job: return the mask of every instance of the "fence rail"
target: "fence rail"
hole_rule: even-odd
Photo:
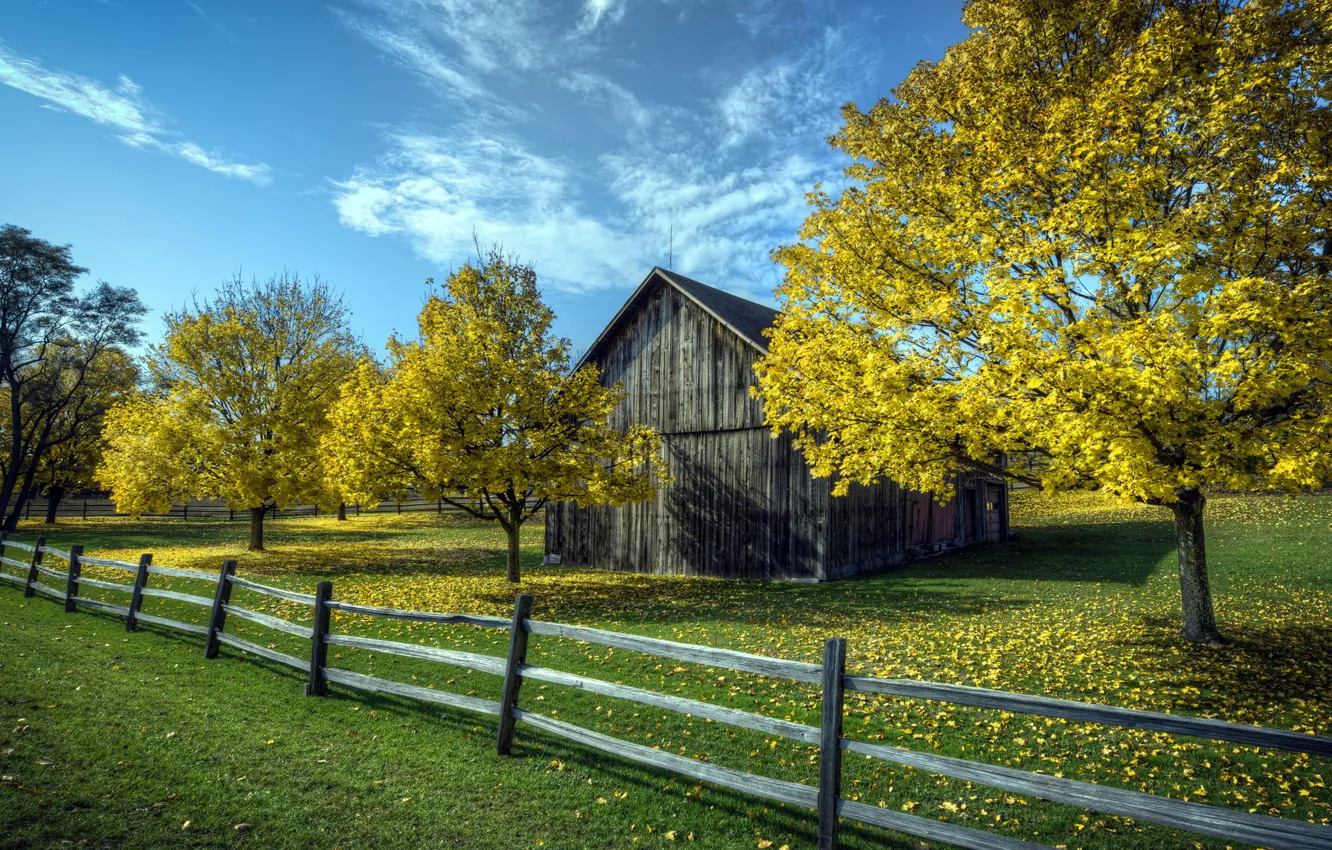
[[[142,514],[146,518],[204,519],[209,518],[236,521],[249,521],[249,510],[230,508],[225,502],[214,500],[193,500],[187,503],[173,506],[166,512],[153,512]],[[466,512],[441,500],[410,499],[381,502],[373,507],[350,504],[344,505],[346,516],[351,517],[364,515],[418,513],[453,514]],[[130,515],[118,512],[114,502],[104,497],[83,499],[63,499],[57,504],[56,519],[125,517]],[[311,505],[268,506],[267,518],[289,518],[336,515],[336,510],[311,504]],[[24,519],[40,519],[47,516],[48,502],[42,499],[30,499],[24,505]]]
[[[499,718],[496,751],[508,753],[518,723],[605,753],[746,794],[816,810],[820,850],[837,848],[840,818],[967,848],[1012,850],[1044,846],[975,829],[841,798],[842,752],[849,752],[1015,793],[1230,840],[1248,841],[1278,850],[1308,850],[1332,847],[1331,827],[853,739],[843,735],[844,691],[880,694],[1185,735],[1332,757],[1332,738],[1225,722],[955,685],[845,674],[846,641],[837,637],[826,641],[822,665],[533,619],[529,595],[516,598],[513,618],[394,609],[332,600],[332,583],[322,582],[310,595],[236,577],[236,562],[227,560],[217,574],[151,565],[151,555],[144,555],[138,564],[84,556],[80,545],[65,551],[46,546],[42,537],[32,546],[0,538],[0,580],[64,601],[68,612],[79,606],[124,618],[128,631],[145,622],[205,637],[205,657],[216,657],[221,644],[307,673],[306,694],[324,695],[329,684],[434,703]],[[528,678],[782,737],[819,747],[819,783],[813,786],[747,773],[626,741],[520,708],[521,686]],[[533,634],[590,643],[681,661],[820,686],[822,697],[821,725],[816,727],[677,696],[627,686],[527,662],[527,637]],[[326,665],[329,645],[368,650],[451,665],[504,678],[500,702],[375,677]],[[331,632],[329,612],[334,611],[380,618],[503,629],[510,634],[506,657]],[[225,632],[228,615],[311,642],[309,659],[302,659]],[[234,587],[314,608],[313,628],[234,604],[229,600]],[[207,627],[146,613],[139,610],[145,595],[208,607]],[[212,583],[213,598],[146,586],[153,573]],[[136,572],[134,586],[81,577],[84,563]],[[124,606],[80,596],[81,585],[131,593],[131,604]],[[64,592],[36,581],[39,574],[67,580]],[[29,563],[3,556],[6,546],[33,554]],[[42,563],[47,554],[67,562],[64,572]],[[25,577],[4,572],[3,567],[27,569]]]

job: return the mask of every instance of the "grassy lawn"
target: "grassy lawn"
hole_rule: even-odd
[[[548,848],[633,847],[810,848],[816,835],[812,813],[668,777],[519,726],[513,758],[493,755],[494,719],[332,687],[328,699],[305,698],[299,675],[224,647],[218,660],[204,661],[199,638],[146,627],[129,636],[119,620],[86,611],[67,616],[56,602],[0,585],[0,847],[401,847]],[[1019,541],[919,563],[869,578],[826,585],[776,585],[622,575],[540,566],[541,528],[525,531],[525,591],[534,595],[537,617],[818,662],[825,637],[848,637],[850,671],[977,685],[1330,734],[1332,723],[1332,496],[1299,498],[1217,497],[1209,506],[1208,543],[1220,623],[1234,645],[1203,649],[1180,642],[1172,527],[1160,509],[1109,507],[1094,498],[1026,498],[1014,509]],[[216,570],[228,556],[240,560],[239,575],[304,591],[330,578],[336,599],[430,610],[510,614],[514,590],[503,582],[503,536],[495,529],[423,514],[277,521],[269,528],[269,553],[246,553],[244,523],[91,521],[61,525],[51,544],[83,543],[90,554],[133,560],[150,550],[158,564]],[[846,735],[1292,818],[1332,824],[1326,760],[1207,741],[908,700],[849,696]],[[844,793],[861,801],[1069,848],[1222,848],[1228,843],[1055,805],[848,755]],[[646,745],[792,781],[816,782],[816,750],[801,744],[582,693],[528,682],[523,706]],[[530,662],[818,725],[817,690],[556,639],[533,637]],[[333,666],[495,699],[499,679],[439,665],[332,647]],[[335,614],[333,630],[502,654],[505,635],[472,627],[401,624]],[[232,619],[227,630],[301,657],[309,653],[301,641]],[[917,841],[847,824],[845,847],[918,847]],[[308,621],[309,611],[237,589],[237,604]],[[204,609],[151,598],[143,610],[202,623]],[[153,585],[207,594],[201,583],[153,577]],[[88,576],[124,581],[124,575],[89,567]],[[44,529],[34,522],[17,535],[27,542]],[[110,590],[88,595],[123,603]]]

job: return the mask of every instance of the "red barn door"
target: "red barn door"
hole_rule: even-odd
[[[986,538],[991,541],[1003,541],[1003,507],[1004,489],[1002,484],[986,483]]]

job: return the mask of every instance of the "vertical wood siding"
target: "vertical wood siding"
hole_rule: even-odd
[[[611,417],[612,426],[623,429],[641,422],[663,433],[663,451],[674,480],[653,501],[619,508],[552,505],[547,509],[546,550],[568,564],[638,572],[769,580],[842,578],[901,562],[909,545],[908,502],[915,497],[892,482],[853,486],[847,497],[832,498],[828,479],[814,479],[787,435],[774,439],[763,425],[763,403],[749,396],[759,352],[672,286],[658,279],[621,318],[589,362],[601,370],[603,383],[624,385],[624,400]],[[944,507],[922,505],[933,538],[952,541],[961,529],[961,505],[957,500]]]

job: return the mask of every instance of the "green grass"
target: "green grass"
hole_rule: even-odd
[[[519,727],[513,758],[493,754],[494,719],[333,687],[328,699],[304,698],[300,676],[225,648],[218,660],[203,661],[199,639],[146,626],[131,636],[118,620],[84,611],[67,616],[56,602],[0,586],[0,847],[177,847],[673,847],[693,841],[708,848],[813,847],[813,815],[645,769]],[[540,527],[525,531],[523,591],[536,597],[536,616],[816,662],[826,636],[848,637],[852,671],[986,686],[1319,732],[1332,733],[1332,497],[1230,497],[1213,499],[1208,536],[1219,618],[1234,645],[1205,649],[1180,642],[1171,527],[1159,509],[1111,507],[1093,498],[1027,498],[1015,519],[1019,541],[920,563],[856,581],[810,586],[645,577],[539,566]],[[156,563],[215,571],[226,557],[240,560],[240,575],[304,591],[329,578],[339,599],[414,608],[508,614],[514,591],[502,581],[503,539],[497,530],[432,516],[277,521],[266,553],[246,553],[244,523],[81,521],[49,535],[55,546],[83,543],[92,554],[131,559],[152,550]],[[851,697],[845,732],[856,737],[1305,820],[1332,823],[1325,759],[923,702]],[[1066,847],[1221,848],[1227,844],[848,756],[843,793],[869,803]],[[521,695],[523,706],[633,741],[792,781],[816,782],[816,751],[801,744],[531,682]],[[554,639],[534,638],[528,661],[818,725],[816,689]],[[496,677],[359,651],[341,651],[333,665],[492,699],[499,695]],[[428,626],[337,616],[333,629],[503,655],[504,634],[465,626]],[[298,656],[308,653],[302,641],[233,620],[227,630]],[[913,840],[847,824],[846,847],[917,847]],[[237,590],[237,603],[298,619],[303,609]],[[201,623],[205,610],[153,598],[144,609]],[[156,585],[206,594],[203,583],[153,578]],[[29,540],[43,529],[34,522],[17,539]],[[90,568],[88,574],[123,581],[124,576]],[[88,595],[122,602],[109,590]]]

